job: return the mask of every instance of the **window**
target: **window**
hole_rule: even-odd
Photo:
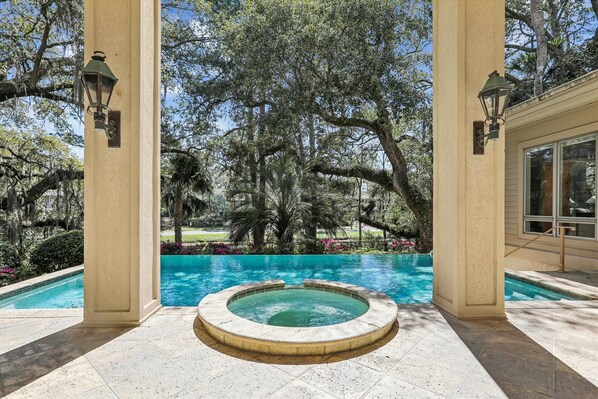
[[[567,231],[568,236],[595,240],[597,236],[596,231],[597,222],[596,209],[596,162],[597,140],[596,134],[578,138],[551,143],[525,150],[524,199],[524,233],[541,233],[557,225],[575,227],[575,231]],[[559,234],[555,230],[554,235]]]
[[[553,158],[553,147],[541,147],[526,150],[526,185],[528,194],[526,198],[526,215],[543,216],[552,216],[553,206],[553,179],[554,175]]]

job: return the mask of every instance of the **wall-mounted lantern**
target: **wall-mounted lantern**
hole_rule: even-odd
[[[105,62],[106,56],[102,51],[95,51],[92,59],[82,70],[80,75],[89,103],[87,110],[88,113],[94,115],[95,130],[106,134],[109,140],[113,140],[120,135],[120,113],[109,108],[110,101],[114,87],[118,80]]]
[[[512,89],[509,83],[505,78],[500,76],[498,72],[495,71],[490,74],[488,79],[482,90],[479,93],[478,97],[482,105],[486,118],[480,128],[479,122],[474,129],[474,145],[482,147],[486,146],[489,140],[497,140],[499,136],[500,125],[506,122],[504,114],[508,105],[510,93]],[[484,127],[488,126],[488,134],[485,134]]]

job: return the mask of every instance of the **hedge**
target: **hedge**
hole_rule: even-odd
[[[82,264],[84,259],[84,244],[83,231],[79,230],[73,230],[49,238],[37,244],[31,253],[30,258],[30,263],[40,273],[47,273]]]
[[[0,268],[2,267],[19,268],[21,265],[21,261],[17,250],[13,246],[9,244],[4,242],[0,242]]]

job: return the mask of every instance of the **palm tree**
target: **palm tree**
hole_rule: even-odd
[[[339,212],[334,212],[334,202],[324,195],[319,195],[310,202],[305,201],[301,184],[307,172],[294,166],[289,158],[282,158],[259,170],[260,179],[264,179],[266,188],[264,192],[260,192],[254,188],[247,182],[241,182],[237,189],[232,194],[244,196],[245,200],[240,203],[231,213],[230,237],[233,242],[240,242],[258,226],[266,226],[276,238],[280,252],[288,252],[292,249],[294,237],[297,233],[305,233],[307,226],[315,221],[318,227],[325,229],[328,233],[336,233],[341,227],[339,220]],[[262,198],[263,209],[256,208],[251,201],[252,196]]]
[[[191,155],[178,154],[171,159],[168,170],[170,175],[162,176],[162,197],[166,206],[173,212],[174,216],[175,243],[182,243],[182,221],[184,216],[189,216],[206,208],[208,204],[202,199],[202,195],[207,194],[211,192],[211,183],[206,170],[197,158]]]

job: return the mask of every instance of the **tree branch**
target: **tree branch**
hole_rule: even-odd
[[[392,225],[379,221],[375,220],[364,215],[361,215],[357,218],[360,222],[372,227],[385,231],[390,233],[396,237],[407,238],[418,238],[417,232],[399,228],[400,227]]]
[[[362,128],[372,132],[376,132],[376,128],[375,123],[363,118],[351,117],[338,117],[321,110],[317,114],[325,121],[329,123],[338,127],[353,127]]]
[[[56,92],[61,90],[74,89],[74,83],[62,83],[62,84],[45,87],[19,87],[20,85],[12,81],[0,82],[0,103],[15,98],[28,97],[32,96],[44,98],[52,100],[65,102],[76,105],[79,104],[77,100],[57,93]]]
[[[72,230],[75,226],[74,220],[62,219],[54,219],[50,218],[52,219],[39,220],[29,224],[23,224],[22,227],[25,228],[33,228],[54,227],[59,227],[65,230]]]
[[[49,190],[58,188],[58,183],[68,180],[78,180],[83,179],[83,170],[57,170],[44,178],[34,185],[21,196],[17,196],[17,206],[22,207],[31,203],[40,198],[43,194]],[[5,197],[0,199],[0,210],[7,210],[9,206],[9,199]]]
[[[394,191],[391,175],[387,172],[382,170],[377,170],[364,166],[354,166],[350,168],[343,168],[320,164],[315,164],[310,168],[313,173],[318,173],[336,176],[361,178],[374,183],[378,184],[389,191]]]
[[[512,44],[506,43],[505,46],[506,49],[512,49],[521,51],[526,52],[537,52],[537,50],[536,48],[523,46],[522,45]]]

